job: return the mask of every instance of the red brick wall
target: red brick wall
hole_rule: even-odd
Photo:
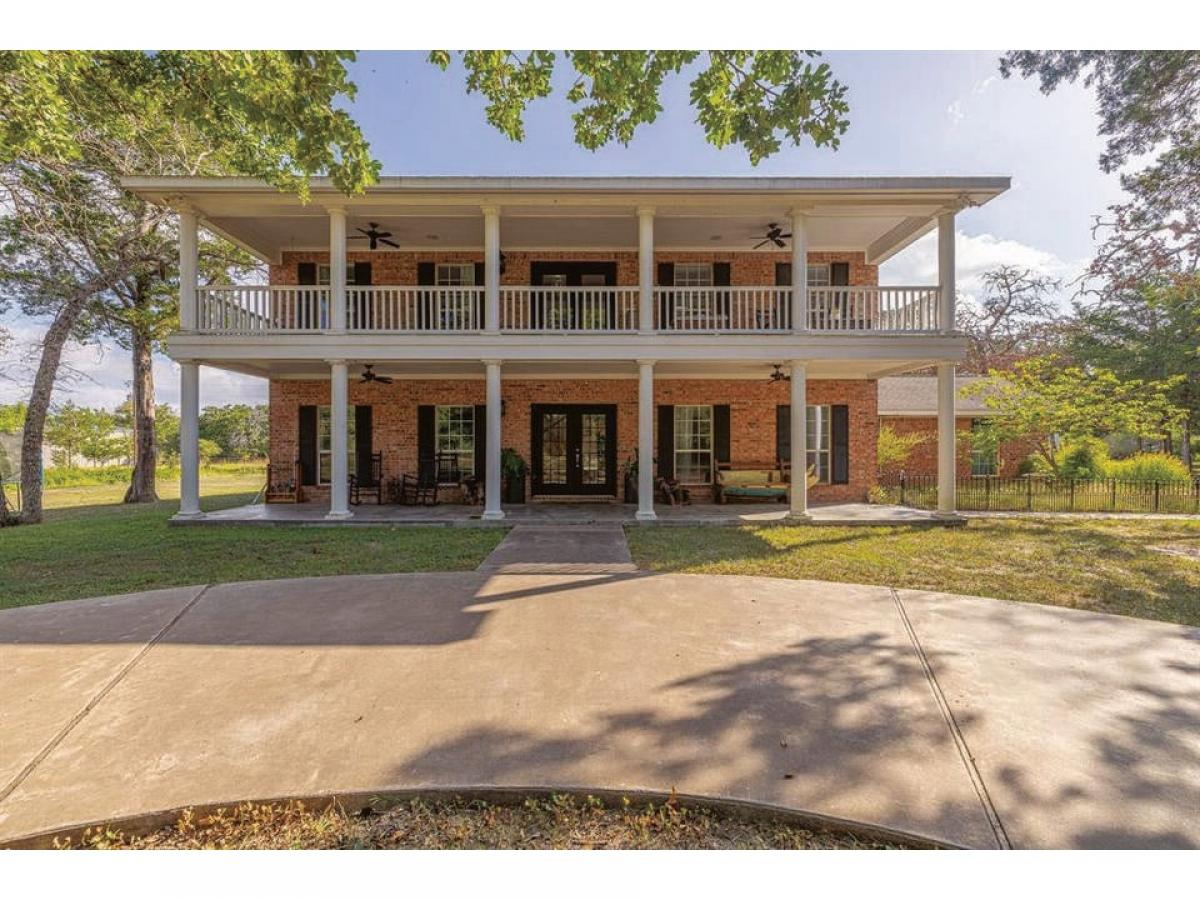
[[[417,407],[421,404],[475,404],[484,403],[484,380],[397,380],[391,385],[350,383],[349,403],[372,405],[374,450],[382,452],[386,479],[417,470]],[[728,404],[731,408],[731,453],[733,463],[761,463],[774,460],[776,405],[789,403],[789,384],[754,380],[695,380],[657,379],[655,385],[655,404]],[[618,465],[632,455],[637,443],[637,382],[633,378],[577,380],[504,379],[501,387],[506,410],[502,424],[503,446],[513,448],[529,461],[531,433],[530,409],[531,403],[597,403],[617,405]],[[877,382],[865,380],[809,380],[808,403],[849,405],[850,481],[847,485],[817,485],[810,494],[815,502],[865,499],[868,487],[876,481]],[[300,405],[324,405],[329,403],[329,381],[278,380],[270,382],[270,451],[273,464],[290,467],[297,457],[298,409]]]
[[[937,416],[921,417],[888,416],[880,420],[880,424],[890,426],[898,435],[919,434],[926,436],[926,440],[914,448],[904,468],[906,473],[916,475],[935,475],[937,471]],[[1015,476],[1020,462],[1030,455],[1032,448],[1023,441],[1003,442],[999,449],[1000,468],[998,474],[1007,477]],[[958,435],[957,474],[961,477],[971,476],[970,436],[972,419],[968,417],[958,417],[955,422]]]
[[[617,261],[617,285],[634,286],[638,285],[638,253],[630,251],[506,251],[501,283],[507,285],[530,284],[531,261]],[[483,262],[483,251],[442,252],[430,251],[416,252],[348,251],[347,262],[372,262],[372,282],[381,285],[416,285],[418,262]],[[662,251],[655,254],[655,262],[730,262],[732,285],[773,285],[775,281],[775,263],[792,261],[790,252],[682,252]],[[873,285],[878,283],[878,267],[866,264],[863,252],[813,252],[808,254],[809,263],[850,262],[850,284],[855,285]],[[281,264],[270,266],[270,283],[285,285],[298,283],[297,262],[328,263],[329,253],[321,251],[284,252]]]

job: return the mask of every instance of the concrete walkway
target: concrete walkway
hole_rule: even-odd
[[[517,528],[478,572],[322,578],[218,585],[0,611],[0,841],[83,822],[170,808],[249,798],[442,786],[563,787],[668,790],[764,802],[889,827],[970,847],[1200,846],[1200,636],[1195,629],[1014,603],[873,587],[728,576],[654,575],[631,569],[617,528],[599,535]]]

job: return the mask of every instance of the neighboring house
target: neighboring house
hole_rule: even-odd
[[[904,467],[907,475],[934,475],[937,471],[937,379],[933,376],[894,376],[880,379],[878,383],[878,412],[880,424],[889,426],[899,435],[922,434],[928,439],[916,446]],[[1033,448],[1021,441],[1004,442],[993,451],[972,444],[969,434],[997,413],[985,405],[978,395],[964,396],[961,389],[984,379],[980,376],[959,376],[956,380],[957,393],[955,401],[956,430],[959,434],[959,451],[957,455],[957,472],[958,476],[981,475],[1015,476],[1021,462],[1031,454]]]
[[[9,479],[19,478],[21,462],[21,450],[23,438],[23,432],[0,432],[0,478]],[[51,448],[47,445],[43,445],[42,458],[43,469],[51,465]]]
[[[271,462],[285,471],[297,466],[312,495],[328,497],[331,518],[347,516],[346,479],[379,452],[385,479],[438,466],[446,482],[474,472],[487,483],[484,518],[500,518],[499,450],[512,447],[530,464],[530,498],[623,498],[620,466],[638,452],[642,461],[638,516],[653,518],[652,474],[680,480],[704,498],[716,463],[761,466],[790,459],[816,467],[815,501],[863,500],[876,477],[877,378],[936,365],[946,380],[965,353],[965,340],[954,332],[954,221],[957,210],[987,202],[1008,188],[1008,178],[566,178],[386,177],[361,196],[347,198],[319,179],[307,204],[252,179],[130,178],[125,185],[139,195],[181,211],[181,330],[169,340],[168,353],[181,364],[183,433],[198,414],[197,381],[201,364],[269,379]],[[198,286],[194,275],[197,222],[239,244],[269,265],[269,285]],[[878,286],[878,265],[935,228],[939,235],[939,283],[917,286]],[[181,515],[197,513],[194,447],[184,438]],[[792,491],[792,510],[805,512],[805,491]],[[953,510],[953,486],[943,494],[943,511]],[[368,367],[391,382],[363,379]]]

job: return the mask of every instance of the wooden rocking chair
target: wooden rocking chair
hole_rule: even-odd
[[[371,453],[369,471],[361,475],[357,473],[349,475],[349,486],[350,502],[354,505],[361,505],[363,494],[374,495],[378,505],[382,505],[384,490],[382,472],[382,452]]]

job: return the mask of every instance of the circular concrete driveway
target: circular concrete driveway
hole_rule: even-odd
[[[472,573],[338,577],[195,587],[18,609],[0,613],[0,840],[84,822],[174,807],[261,797],[444,786],[571,787],[666,790],[763,802],[889,827],[965,846],[1196,846],[1200,841],[1200,700],[1196,630],[1037,606],[874,587],[758,578],[651,574],[618,565],[578,566],[570,572],[510,574],[503,568]]]

